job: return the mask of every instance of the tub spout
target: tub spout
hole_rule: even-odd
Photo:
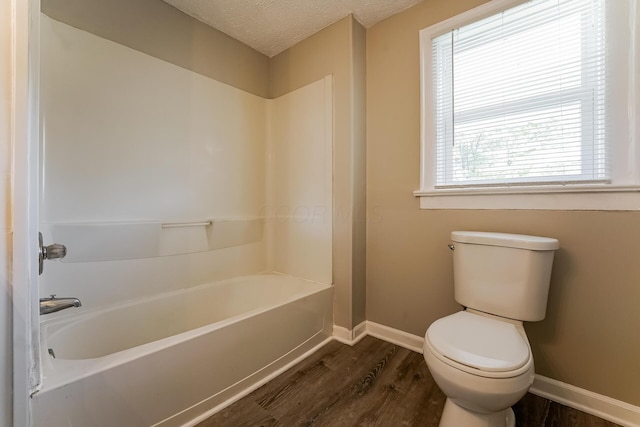
[[[80,299],[73,297],[68,297],[60,298],[52,295],[48,298],[40,298],[40,315],[48,314],[60,311],[68,308],[75,307],[79,307],[82,305]]]

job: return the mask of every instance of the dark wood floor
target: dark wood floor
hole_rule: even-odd
[[[367,337],[352,347],[333,341],[300,363],[257,390],[203,422],[197,427],[228,426],[437,426],[445,401],[445,397],[433,380],[427,368],[422,355],[371,337]],[[527,394],[514,408],[518,427],[534,426],[583,427],[609,427],[617,425],[533,395]]]

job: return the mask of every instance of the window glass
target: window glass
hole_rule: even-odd
[[[592,183],[610,183],[610,165],[606,131],[607,79],[606,56],[606,18],[604,0],[534,0],[447,32],[432,39],[433,128],[435,133],[436,188],[545,184]]]

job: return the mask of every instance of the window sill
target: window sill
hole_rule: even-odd
[[[567,187],[560,186],[547,188],[535,187],[503,187],[476,189],[457,189],[421,190],[413,192],[415,196],[420,198],[420,209],[458,209],[481,210],[592,210],[633,211],[640,210],[640,186],[592,186],[586,185]]]

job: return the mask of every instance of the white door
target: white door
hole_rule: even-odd
[[[39,333],[38,290],[38,260],[39,164],[39,32],[40,0],[10,0],[13,15],[11,21],[11,93],[11,145],[13,150],[11,207],[13,239],[12,246],[12,285],[13,349],[13,426],[30,426],[29,396],[38,390],[40,382],[38,337]]]

